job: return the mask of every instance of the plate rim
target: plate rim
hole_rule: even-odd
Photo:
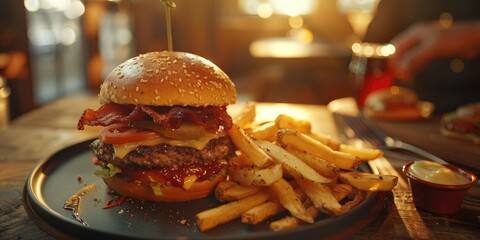
[[[115,238],[116,239],[157,239],[161,240],[174,239],[226,239],[230,240],[245,239],[245,236],[236,237],[233,235],[207,235],[195,237],[188,237],[179,235],[174,238],[166,237],[147,238],[121,235],[117,233],[112,233],[99,229],[95,229],[82,225],[72,218],[68,218],[51,209],[46,202],[39,198],[35,186],[42,183],[34,183],[41,175],[45,175],[43,171],[48,163],[54,160],[56,156],[66,152],[70,152],[79,149],[92,142],[96,138],[93,138],[66,146],[58,150],[38,163],[29,175],[25,183],[22,194],[23,198],[24,208],[27,214],[39,228],[55,237],[62,239],[74,239],[79,236],[84,237],[103,239]],[[342,221],[342,219],[348,220],[350,216],[361,210],[361,206],[367,205],[367,215],[359,217],[362,221],[355,222],[352,228],[344,228],[338,232],[333,233],[327,236],[345,237],[351,235],[364,227],[376,218],[385,204],[385,193],[381,192],[370,192],[364,201],[346,214],[322,220],[323,225],[328,224],[333,221]],[[257,232],[248,237],[248,239],[264,239],[268,238],[275,239],[286,239],[295,238],[295,233],[310,232],[320,227],[318,224],[310,224],[299,227],[280,231],[271,231]],[[74,229],[75,236],[59,229],[58,225]],[[45,215],[53,216],[55,220],[51,222],[47,221]],[[198,234],[205,234],[199,231]],[[366,166],[372,171],[368,165]]]

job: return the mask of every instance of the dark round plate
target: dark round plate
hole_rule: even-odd
[[[24,192],[24,205],[27,213],[39,227],[56,237],[63,239],[67,238],[110,239],[301,239],[333,237],[345,237],[359,230],[377,216],[384,203],[384,196],[380,193],[372,193],[360,205],[348,212],[338,217],[321,216],[312,224],[301,226],[293,229],[275,232],[268,229],[269,222],[253,225],[242,224],[239,219],[203,233],[198,230],[195,221],[195,213],[220,205],[213,197],[182,203],[156,203],[128,199],[121,205],[108,209],[103,209],[108,200],[114,197],[100,178],[93,174],[98,168],[91,163],[92,155],[88,146],[91,141],[86,141],[61,150],[39,164],[32,172],[26,182]],[[86,226],[74,219],[71,211],[63,209],[64,203],[73,195],[87,185],[97,183],[94,189],[88,192],[81,200],[81,206],[80,217],[89,224]],[[366,165],[361,165],[359,171],[370,171]]]

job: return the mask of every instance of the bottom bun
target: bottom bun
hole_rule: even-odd
[[[103,179],[107,186],[112,190],[118,194],[124,196],[142,200],[160,202],[182,202],[197,199],[204,198],[211,194],[216,185],[221,181],[225,179],[225,176],[218,175],[213,179],[194,183],[189,190],[185,190],[184,188],[171,186],[161,187],[162,196],[155,195],[153,189],[149,185],[140,183],[129,182],[122,178],[114,176],[112,177]]]

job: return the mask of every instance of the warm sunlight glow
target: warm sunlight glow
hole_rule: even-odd
[[[313,34],[309,29],[304,28],[300,28],[298,29],[292,29],[290,32],[290,36],[294,39],[303,44],[308,44],[312,43],[314,39],[314,35]]]
[[[256,40],[250,44],[250,52],[252,56],[261,57],[288,58],[299,57],[309,57],[312,53],[312,46],[303,43],[295,39],[291,38],[277,38],[279,39]]]
[[[63,12],[66,17],[70,19],[74,19],[79,17],[83,15],[85,11],[85,7],[81,0],[24,0],[24,5],[26,10],[30,12],[35,12],[41,10],[46,10]]]
[[[271,5],[272,4],[266,3],[260,3],[257,8],[257,15],[262,18],[266,18],[264,19],[271,17],[273,13],[273,9]]]
[[[24,0],[24,5],[27,11],[31,12],[35,12],[39,10],[40,8],[40,4],[39,0]]]
[[[394,45],[390,44],[383,44],[361,43],[353,43],[351,47],[352,52],[357,56],[366,57],[377,57],[384,58],[389,56],[395,53],[396,50]]]
[[[310,14],[315,11],[318,3],[314,0],[239,0],[239,8],[243,11],[248,14],[257,15],[263,18],[267,18],[274,14],[284,15],[291,16],[297,16]]]
[[[294,17],[289,17],[289,20],[288,21],[291,28],[301,28],[303,26],[304,22],[303,18],[300,16],[292,16]]]

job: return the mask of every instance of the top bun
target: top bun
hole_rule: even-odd
[[[152,52],[140,55],[126,61],[115,68],[106,78],[100,89],[99,99],[102,104],[111,102],[119,104],[137,104],[159,106],[171,106],[175,105],[186,106],[225,106],[236,102],[236,92],[234,83],[231,80],[221,69],[210,61],[200,56],[189,53],[163,51],[165,52]]]
[[[418,100],[417,94],[413,91],[409,89],[401,87],[394,86],[389,88],[377,90],[373,92],[368,95],[365,101],[365,107],[366,107],[374,111],[387,111],[389,107],[393,107],[397,106],[399,107],[410,106],[414,106],[417,104]]]

